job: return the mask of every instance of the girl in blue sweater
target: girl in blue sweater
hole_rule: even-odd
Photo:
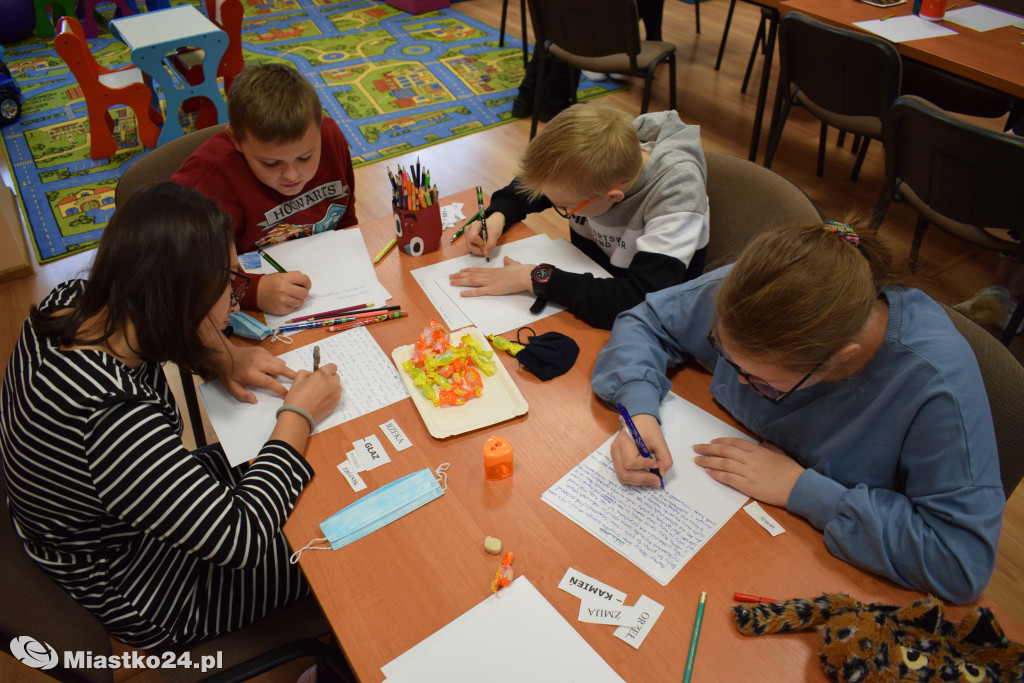
[[[659,402],[671,387],[666,371],[690,357],[712,372],[711,391],[715,399],[761,441],[721,438],[675,457],[692,457],[710,476],[758,500],[790,509],[820,529],[832,555],[909,587],[959,603],[974,601],[985,589],[994,566],[1004,504],[993,423],[976,358],[941,306],[918,289],[910,288],[876,235],[859,234],[847,225],[833,222],[824,227],[780,228],[755,238],[733,266],[712,271],[698,279],[648,295],[645,302],[619,316],[594,368],[593,389],[603,400],[625,404],[664,475],[672,465],[672,456],[659,428]],[[624,484],[656,486],[660,483],[625,432],[611,446],[617,474]]]

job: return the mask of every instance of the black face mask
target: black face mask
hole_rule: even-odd
[[[530,336],[524,349],[514,356],[520,364],[544,382],[563,374],[573,367],[579,353],[579,347],[573,339],[563,334],[556,332],[549,332],[536,336]],[[531,328],[521,328],[517,333],[517,339],[524,329],[533,332]]]

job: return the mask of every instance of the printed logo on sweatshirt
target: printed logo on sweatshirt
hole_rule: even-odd
[[[322,202],[349,198],[349,188],[339,180],[334,180],[323,184],[300,195],[287,200],[265,212],[265,220],[261,225],[265,230],[283,222],[292,222],[292,217],[305,210]],[[347,203],[341,206],[347,207]]]

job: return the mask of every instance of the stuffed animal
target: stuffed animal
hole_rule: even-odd
[[[737,629],[746,636],[805,630],[823,624],[821,662],[830,681],[850,683],[886,683],[900,681],[926,682],[955,681],[959,683],[998,683],[1024,680],[1024,645],[1008,640],[989,608],[976,608],[957,624],[944,620],[942,602],[931,596],[917,600],[907,607],[861,603],[845,594],[827,594],[812,600],[796,599],[784,602],[734,606],[733,611]]]

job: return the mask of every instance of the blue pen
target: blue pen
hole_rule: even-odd
[[[642,456],[653,460],[654,458],[650,453],[625,407],[621,403],[617,403],[616,405],[622,421]],[[661,488],[664,488],[664,481],[658,469],[654,468],[649,470],[652,473],[657,474],[661,483]]]

